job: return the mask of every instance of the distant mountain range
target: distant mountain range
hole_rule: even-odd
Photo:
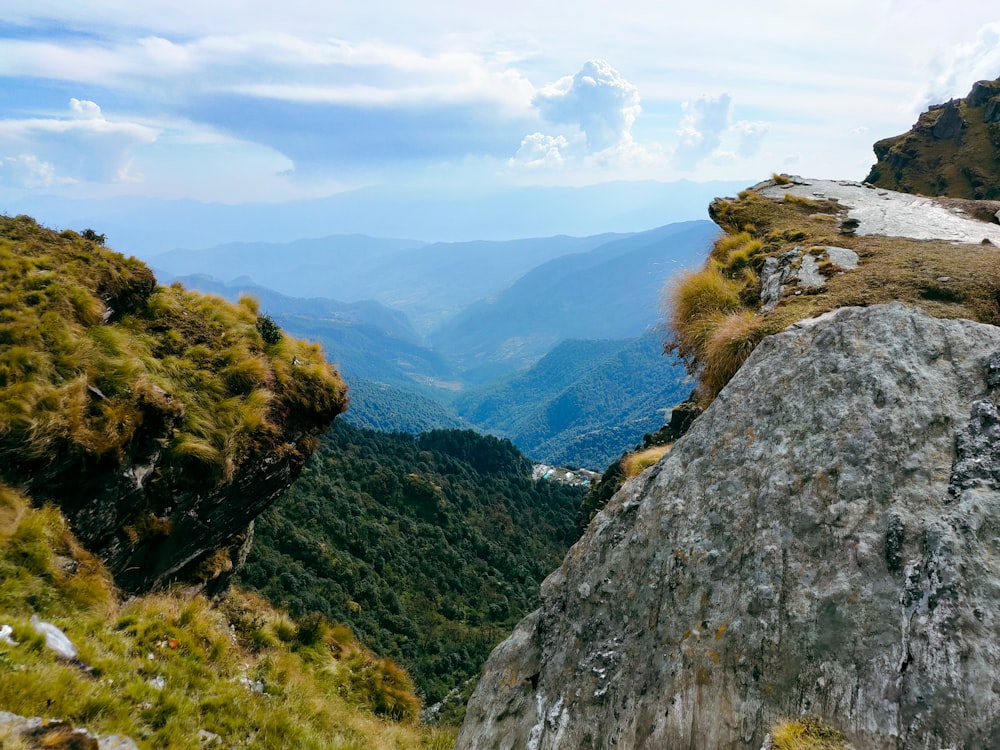
[[[30,214],[47,226],[80,230],[89,227],[107,235],[108,246],[145,260],[174,248],[206,248],[233,242],[286,242],[291,239],[356,233],[379,237],[402,237],[441,242],[508,239],[560,235],[588,236],[606,232],[627,232],[705,216],[707,204],[718,195],[734,195],[753,180],[749,178],[731,182],[620,182],[580,187],[526,187],[469,189],[420,187],[364,188],[317,199],[238,205],[129,197],[71,200],[50,196],[0,200],[0,214]]]
[[[662,334],[657,331],[662,287],[676,271],[702,263],[719,229],[709,221],[688,221],[641,232],[575,238],[562,236],[501,242],[430,243],[348,236],[284,243],[227,244],[199,251],[170,251],[152,260],[162,281],[179,280],[187,286],[235,300],[247,293],[290,334],[319,341],[352,388],[348,420],[359,427],[415,433],[439,427],[474,427],[508,437],[532,459],[599,470],[662,424],[665,412],[691,391],[681,367],[662,355]]]

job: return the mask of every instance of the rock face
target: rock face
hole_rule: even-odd
[[[940,320],[898,303],[867,308],[843,308],[764,340],[732,381],[665,458],[619,492],[542,587],[542,603],[490,657],[457,742],[464,750],[590,748],[759,748],[773,721],[803,715],[819,716],[845,733],[854,746],[868,748],[1000,747],[1000,416],[1000,329],[963,320]]]
[[[134,594],[180,582],[220,590],[248,548],[252,521],[288,487],[318,444],[317,438],[346,407],[346,386],[318,347],[286,337],[249,299],[237,305],[184,290],[182,286],[158,287],[151,269],[69,230],[57,234],[25,216],[0,218],[0,402],[0,481],[30,496],[33,503],[59,505],[79,540],[106,563],[122,590]]]
[[[926,195],[943,195],[960,198],[983,199],[1000,199],[997,158],[1000,153],[1000,80],[976,82],[967,97],[932,106],[920,116],[909,132],[881,140],[873,145],[877,161],[866,180],[881,187]]]

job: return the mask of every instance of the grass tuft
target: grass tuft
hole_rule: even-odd
[[[844,734],[820,719],[809,717],[779,722],[771,729],[772,745],[775,750],[843,750],[846,746],[846,738]]]
[[[639,475],[642,471],[658,462],[664,455],[670,451],[672,445],[658,445],[641,450],[626,454],[622,460],[622,467],[627,478],[631,478]]]

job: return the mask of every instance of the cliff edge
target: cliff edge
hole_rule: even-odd
[[[249,545],[252,520],[289,486],[332,419],[346,408],[346,386],[317,347],[288,338],[249,298],[236,305],[175,286],[161,287],[144,264],[106,249],[97,233],[53,232],[22,216],[0,218],[0,481],[29,495],[35,505],[54,503],[66,514],[76,538],[105,562],[120,587],[131,594],[185,581],[214,591],[223,586]]]
[[[964,320],[937,319],[909,305],[893,304],[838,309],[764,339],[732,380],[662,461],[623,487],[542,586],[542,603],[490,657],[460,733],[458,748],[759,748],[773,721],[804,715],[823,718],[859,748],[994,747],[1000,745],[1000,647],[996,642],[1000,604],[1000,328]]]

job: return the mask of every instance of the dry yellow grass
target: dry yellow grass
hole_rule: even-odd
[[[660,445],[650,447],[642,450],[626,454],[622,460],[622,467],[627,478],[631,478],[636,476],[644,470],[658,462],[664,455],[670,451],[672,445]]]
[[[774,750],[841,750],[845,748],[846,738],[841,732],[820,719],[806,717],[801,719],[778,722],[771,730],[772,741]]]

